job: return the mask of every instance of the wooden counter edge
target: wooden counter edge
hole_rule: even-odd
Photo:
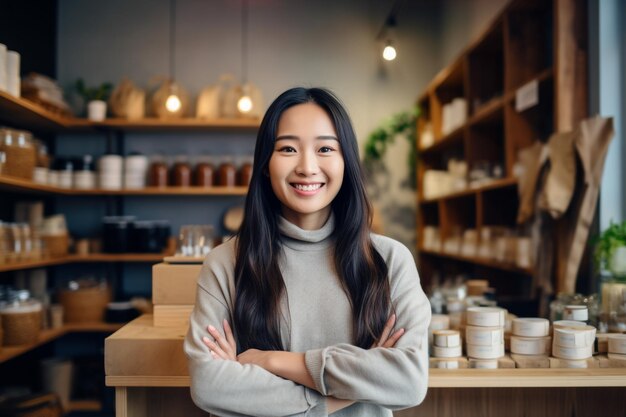
[[[497,388],[540,387],[622,387],[626,386],[626,371],[622,369],[589,369],[585,370],[577,369],[509,369],[487,370],[475,369],[441,370],[430,369],[429,388]],[[106,376],[106,385],[120,387],[187,387],[190,383],[190,376],[137,376]]]

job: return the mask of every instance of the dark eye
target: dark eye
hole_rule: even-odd
[[[289,153],[296,152],[295,148],[294,148],[290,146],[285,146],[278,148],[279,153],[280,152],[284,152]]]
[[[321,147],[319,151],[322,153],[326,153],[334,151],[334,149],[333,148],[328,146],[323,146],[325,147]]]

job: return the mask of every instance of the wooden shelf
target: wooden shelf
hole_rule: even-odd
[[[99,122],[94,122],[84,119],[59,115],[48,110],[37,104],[22,98],[16,98],[0,90],[0,113],[2,117],[1,122],[16,127],[32,130],[53,132],[66,131],[87,131],[96,129],[107,130],[142,131],[185,130],[238,129],[254,130],[259,128],[261,120],[257,118],[221,119],[203,119],[189,118],[165,120],[154,118],[135,120],[118,119],[114,118]]]
[[[69,403],[65,413],[78,412],[97,412],[102,410],[102,403],[97,400],[73,400],[69,402]]]
[[[244,186],[230,187],[219,186],[205,187],[147,187],[140,189],[133,189],[111,190],[102,189],[82,190],[70,189],[38,184],[32,181],[23,179],[4,176],[0,176],[0,190],[34,194],[47,194],[81,196],[97,195],[110,196],[242,196],[247,194],[248,187]]]
[[[465,125],[464,125],[457,128],[451,132],[437,140],[437,138],[433,145],[423,148],[418,149],[418,152],[423,156],[439,152],[445,149],[447,149],[456,145],[460,146],[463,142],[464,133]]]
[[[42,131],[50,131],[54,132],[72,129],[89,129],[89,122],[85,120],[60,116],[44,108],[37,104],[22,98],[16,98],[5,92],[0,91],[0,114],[2,114],[2,122],[11,126]]]
[[[423,199],[425,198],[420,199],[419,204],[430,204],[439,201],[465,197],[471,195],[486,191],[495,190],[501,188],[512,187],[517,185],[517,178],[505,178],[503,179],[495,180],[485,185],[478,187],[473,188],[469,188],[456,192],[435,198]]]
[[[493,120],[498,117],[498,112],[502,112],[506,101],[505,97],[499,97],[489,101],[489,102],[479,108],[479,110],[472,116],[471,116],[467,122],[468,125],[474,125],[485,122]],[[501,115],[500,117],[501,121],[503,118]]]
[[[509,388],[528,387],[532,388],[543,387],[621,387],[626,386],[626,369],[614,368],[595,368],[591,369],[460,369],[456,370],[434,369],[429,369],[429,388],[485,388],[489,387],[500,388]]]
[[[81,332],[113,332],[122,327],[125,323],[105,323],[81,323],[67,324],[60,328],[56,329],[42,330],[36,343],[27,345],[13,346],[3,346],[0,351],[0,363],[7,361],[63,336],[70,333]]]
[[[534,275],[534,270],[531,268],[521,268],[513,264],[499,262],[494,260],[477,257],[469,257],[456,254],[452,254],[420,248],[419,252],[423,254],[440,257],[452,259],[468,263],[480,265],[495,269],[496,269],[529,275]]]
[[[120,254],[98,253],[99,254],[81,255],[71,255],[55,258],[34,261],[4,264],[0,264],[0,272],[4,272],[28,269],[74,263],[97,263],[134,262],[152,262],[157,263],[162,261],[165,256],[171,255],[171,253],[155,253]]]
[[[117,119],[113,118],[100,122],[92,122],[92,126],[99,128],[103,128],[128,131],[153,131],[176,130],[196,130],[219,129],[258,129],[260,125],[260,119],[254,118],[226,119],[222,118],[218,119],[203,119],[189,118],[165,120],[154,118],[150,118],[135,120]]]
[[[429,369],[429,388],[484,388],[493,387],[497,388],[540,387],[621,387],[626,386],[626,370],[617,368],[596,368],[592,369],[460,369],[456,370],[436,369]],[[136,375],[128,376],[106,375],[106,386],[141,387],[188,387],[190,383],[190,376],[142,376]]]

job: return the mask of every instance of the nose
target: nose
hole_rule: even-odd
[[[305,151],[300,154],[296,168],[295,172],[299,175],[305,176],[314,175],[319,172],[319,167],[318,163],[317,158],[314,152],[309,151]]]

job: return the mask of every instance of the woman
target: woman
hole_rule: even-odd
[[[391,410],[417,405],[424,399],[428,383],[427,331],[431,309],[421,288],[414,260],[406,247],[391,239],[370,233],[371,214],[358,157],[358,145],[349,117],[337,98],[325,89],[294,88],[283,93],[271,104],[262,121],[256,142],[254,167],[246,203],[243,223],[237,237],[214,249],[206,258],[198,283],[197,298],[185,344],[191,378],[191,393],[196,406],[220,416],[350,416],[392,416]]]

